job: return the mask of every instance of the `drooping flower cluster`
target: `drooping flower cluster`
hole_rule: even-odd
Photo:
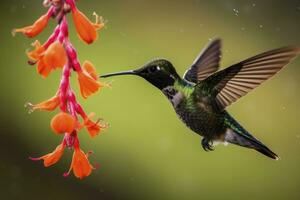
[[[76,7],[75,0],[44,0],[44,6],[49,8],[47,13],[39,18],[33,25],[13,30],[12,34],[21,33],[30,38],[35,37],[45,29],[50,19],[54,18],[58,23],[53,33],[46,42],[42,44],[36,40],[32,45],[34,49],[28,52],[29,64],[36,65],[38,74],[45,78],[54,70],[58,69],[62,69],[62,76],[57,93],[49,99],[43,102],[36,104],[26,103],[30,113],[36,110],[52,111],[59,107],[60,111],[52,119],[50,125],[53,132],[60,135],[64,135],[62,142],[53,152],[37,158],[30,158],[33,160],[43,160],[45,168],[53,165],[60,160],[66,147],[74,150],[70,170],[63,175],[66,176],[73,170],[74,175],[80,179],[90,175],[94,168],[90,163],[88,159],[89,153],[85,154],[80,148],[78,133],[82,128],[86,128],[91,137],[95,137],[102,129],[106,128],[106,124],[101,123],[101,121],[92,121],[93,114],[87,115],[78,102],[70,84],[70,76],[72,71],[76,71],[81,94],[85,99],[107,85],[99,82],[95,68],[91,62],[86,61],[81,65],[77,57],[77,52],[69,40],[68,33],[68,25],[66,15],[71,12],[78,36],[83,41],[88,44],[93,43],[98,37],[97,29],[98,30],[104,27],[104,23],[101,17],[95,14],[97,22],[93,23]],[[79,117],[83,118],[80,121]]]

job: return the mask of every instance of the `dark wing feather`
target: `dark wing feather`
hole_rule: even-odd
[[[204,83],[212,89],[212,93],[216,96],[216,102],[219,109],[222,110],[258,86],[263,82],[268,79],[274,75],[287,64],[297,55],[300,53],[300,48],[292,47],[286,47],[266,52],[258,55],[236,64],[223,70],[218,72],[204,80]]]
[[[218,70],[219,66],[220,59],[221,53],[221,41],[220,39],[216,39],[210,43],[199,55],[195,60],[191,67],[186,71],[183,77],[186,80],[190,82],[197,83],[205,79],[212,74]]]

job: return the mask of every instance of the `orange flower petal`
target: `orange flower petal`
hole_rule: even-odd
[[[86,72],[95,80],[99,79],[98,78],[98,74],[97,76],[96,70],[92,63],[89,61],[85,61],[83,64],[83,68],[85,72]]]
[[[101,84],[86,73],[81,71],[79,72],[78,73],[78,80],[82,97],[85,98],[86,98],[91,95],[97,92],[99,89],[101,85]]]
[[[81,179],[90,175],[92,171],[93,167],[90,163],[88,159],[86,154],[79,148],[75,148],[74,151],[71,167],[73,170],[74,175],[78,178]]]
[[[33,60],[34,61],[39,61],[37,60],[41,59],[42,56],[45,51],[44,45],[43,47],[37,39],[33,44],[32,42],[32,46],[36,48],[32,51],[26,53],[29,59]]]
[[[50,73],[52,69],[51,66],[47,65],[44,61],[43,59],[42,59],[38,61],[37,66],[38,64],[37,68],[37,72],[44,78],[48,77],[48,76]]]
[[[58,134],[71,133],[73,132],[77,125],[77,122],[75,118],[69,114],[62,112],[53,117],[51,121],[51,127],[54,132]]]
[[[85,120],[85,126],[87,129],[89,133],[92,138],[96,136],[100,133],[101,127],[96,121],[96,123],[92,121],[89,118],[86,122]]]
[[[96,136],[100,133],[101,129],[107,128],[107,124],[100,124],[100,120],[96,121],[98,122],[94,122],[90,119],[96,114],[92,113],[90,115],[85,118],[84,119],[84,125],[88,131],[90,135],[92,138]]]
[[[98,120],[98,122],[94,122],[89,118],[91,117],[86,117],[88,118],[84,119],[84,125],[88,131],[90,135],[92,138],[98,135],[99,134],[102,127],[100,125]]]
[[[54,69],[57,68],[61,68],[66,64],[67,60],[67,55],[65,50],[63,46],[60,42],[56,41],[57,42],[52,43],[45,52],[43,57],[44,63]]]
[[[43,31],[46,26],[47,26],[50,16],[47,14],[43,15],[33,24],[33,25],[13,30],[12,33],[14,35],[19,32],[24,34],[25,35],[30,38],[34,37]]]
[[[47,100],[40,103],[34,105],[30,103],[28,103],[27,102],[26,107],[30,109],[29,110],[30,113],[36,110],[40,110],[51,111],[55,109],[59,106],[60,102],[60,100],[59,96],[55,96]]]
[[[73,19],[79,38],[88,44],[90,44],[94,42],[98,37],[98,35],[97,30],[103,27],[104,25],[104,24],[100,19],[102,18],[98,17],[94,12],[94,15],[96,15],[96,22],[93,24],[82,12],[77,9],[74,9],[72,12]]]
[[[45,167],[49,167],[49,166],[53,165],[59,161],[63,154],[65,147],[65,145],[63,144],[61,144],[57,146],[55,150],[51,153],[50,153],[38,158],[29,158],[32,160],[44,160],[44,165]]]

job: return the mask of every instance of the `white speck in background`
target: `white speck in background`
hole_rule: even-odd
[[[239,10],[237,9],[233,9],[234,14],[237,16],[238,16],[239,12]]]

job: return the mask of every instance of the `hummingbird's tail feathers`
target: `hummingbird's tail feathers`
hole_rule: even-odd
[[[278,160],[279,158],[277,155],[266,146],[251,135],[246,131],[245,130],[241,130],[246,133],[240,133],[229,128],[228,129],[225,135],[225,141],[230,143],[245,147],[253,149],[273,159]]]

